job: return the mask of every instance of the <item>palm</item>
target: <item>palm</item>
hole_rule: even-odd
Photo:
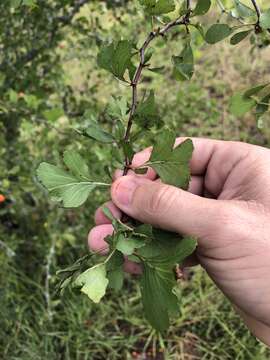
[[[226,295],[238,306],[244,310],[247,314],[251,314],[262,321],[270,320],[265,318],[266,308],[268,315],[270,302],[269,285],[270,263],[270,243],[265,235],[270,233],[270,229],[268,220],[270,215],[269,196],[270,183],[265,164],[270,162],[270,154],[269,150],[245,144],[235,143],[223,143],[224,145],[218,148],[211,157],[206,170],[203,191],[205,195],[227,202],[231,205],[227,213],[223,212],[222,221],[207,234],[208,239],[207,246],[198,246],[198,258],[203,267]],[[222,209],[222,203],[219,208]]]

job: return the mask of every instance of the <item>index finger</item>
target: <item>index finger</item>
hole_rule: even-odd
[[[194,149],[190,163],[191,175],[197,175],[201,176],[205,174],[211,159],[215,157],[215,159],[217,162],[223,157],[222,155],[230,153],[230,160],[233,162],[238,159],[242,156],[243,152],[245,153],[249,145],[244,143],[238,142],[226,141],[203,138],[190,138],[194,145]],[[149,147],[139,152],[134,156],[131,167],[136,168],[141,166],[148,161],[151,155],[152,147]],[[180,144],[190,137],[178,137],[175,142],[175,146]],[[237,151],[232,151],[231,147],[233,144],[237,146]]]

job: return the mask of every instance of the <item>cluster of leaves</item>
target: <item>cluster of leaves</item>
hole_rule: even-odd
[[[266,83],[264,84],[258,85],[250,88],[246,90],[242,93],[238,93],[234,95],[231,99],[231,112],[237,116],[242,116],[246,114],[246,113],[254,108],[257,121],[259,122],[262,116],[267,112],[269,108],[270,96],[270,91],[269,87],[270,83]]]
[[[81,286],[81,291],[89,296],[92,301],[97,302],[104,296],[107,286],[119,290],[123,282],[123,268],[124,256],[128,256],[131,260],[142,263],[143,271],[141,282],[142,299],[147,319],[157,330],[162,331],[169,327],[169,314],[177,312],[177,297],[172,291],[177,285],[177,280],[174,273],[174,267],[178,264],[182,264],[183,260],[195,250],[197,240],[190,238],[183,238],[179,235],[155,229],[148,225],[143,224],[133,227],[113,218],[108,209],[104,209],[106,216],[111,220],[114,227],[114,234],[106,239],[109,247],[109,255],[104,261],[87,269],[78,276],[83,262],[64,270],[64,278],[59,288],[63,289],[72,282],[74,286]],[[66,151],[63,156],[64,162],[69,171],[64,170],[47,163],[41,163],[37,171],[38,177],[54,198],[62,202],[65,207],[78,207],[85,201],[92,190],[98,186],[110,186],[89,180],[89,168],[79,154],[72,151]],[[148,161],[137,170],[140,171],[148,167],[152,167],[164,182],[186,189],[190,180],[189,163],[193,149],[193,143],[188,139],[174,149],[175,135],[168,129],[160,135]]]
[[[114,218],[108,209],[104,208],[103,210],[105,214],[112,222],[114,229],[113,235],[106,238],[109,250],[109,254],[104,260],[80,273],[82,266],[82,261],[78,262],[73,266],[61,271],[60,274],[65,274],[60,285],[62,291],[71,281],[75,287],[80,287],[82,292],[86,294],[93,302],[98,303],[105,294],[108,287],[117,291],[122,289],[124,277],[123,267],[124,261],[124,257],[141,265],[143,273],[140,280],[142,300],[146,317],[154,328],[161,332],[167,329],[169,325],[169,317],[178,313],[177,280],[173,270],[176,264],[181,264],[185,258],[194,252],[197,244],[195,239],[187,237],[182,237],[177,234],[173,234],[162,230],[156,229],[149,225],[143,224],[132,227]]]
[[[176,7],[175,0],[139,0],[140,4],[154,26],[140,49],[135,42],[128,40],[120,40],[102,44],[97,57],[97,65],[108,72],[121,82],[129,85],[132,90],[132,97],[113,97],[105,110],[105,115],[114,122],[115,126],[112,132],[108,132],[105,127],[101,127],[97,119],[92,117],[88,127],[76,130],[81,135],[111,146],[120,150],[119,163],[124,165],[124,172],[128,169],[135,151],[135,140],[147,129],[153,128],[160,120],[154,92],[150,90],[149,94],[138,101],[138,87],[143,75],[143,70],[161,72],[156,68],[150,68],[150,62],[154,52],[148,46],[157,37],[164,37],[171,28],[184,27],[185,37],[180,54],[172,56],[173,76],[177,81],[186,81],[192,78],[194,71],[194,57],[191,30],[198,31],[207,44],[215,44],[230,36],[232,46],[250,36],[259,36],[268,32],[268,11],[258,17],[256,10],[248,7],[239,1],[235,0],[233,10],[229,12],[232,19],[238,25],[216,22],[206,29],[196,20],[196,16],[206,15],[211,6],[211,0],[198,0],[195,7],[190,7],[190,1],[183,1],[182,6]],[[176,313],[178,308],[175,290],[177,283],[173,269],[195,250],[196,240],[155,229],[146,224],[125,224],[113,218],[108,209],[104,209],[105,214],[112,222],[114,229],[113,235],[107,238],[109,253],[105,260],[88,268],[88,257],[78,261],[74,266],[64,270],[64,278],[60,285],[62,290],[68,285],[79,287],[93,302],[99,302],[108,287],[120,289],[123,282],[123,268],[124,256],[142,264],[141,291],[145,314],[151,325],[159,331],[165,330],[169,324],[169,316]],[[64,207],[77,207],[83,204],[94,189],[100,186],[108,188],[109,184],[91,179],[88,166],[78,153],[72,152],[64,153],[64,160],[67,170],[43,162],[39,167],[37,173],[39,180]],[[192,141],[188,139],[174,149],[175,135],[169,130],[164,130],[157,137],[150,159],[136,171],[142,174],[149,167],[153,168],[163,182],[187,190],[190,178],[189,164],[193,149]],[[237,115],[244,112],[238,108],[251,109],[251,103],[257,106],[257,112],[265,112],[265,106],[269,101],[269,94],[258,103],[253,97],[266,88],[268,84],[251,89],[243,95],[234,98],[232,108],[237,110]],[[173,20],[165,17],[173,11],[177,17]],[[136,133],[130,129],[135,126]],[[221,12],[226,12],[225,7]]]

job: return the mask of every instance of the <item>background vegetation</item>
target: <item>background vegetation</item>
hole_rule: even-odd
[[[0,193],[5,196],[0,204],[0,358],[9,360],[40,359],[157,359],[214,359],[261,360],[269,358],[270,352],[251,336],[229,304],[201,269],[191,270],[183,283],[182,292],[181,316],[177,319],[164,339],[156,338],[142,316],[137,283],[127,277],[122,295],[109,295],[97,308],[87,298],[70,291],[61,298],[55,292],[57,281],[56,270],[68,265],[87,252],[86,242],[87,234],[93,223],[93,214],[96,206],[108,198],[108,194],[96,192],[82,209],[76,210],[64,210],[51,203],[35,178],[35,170],[42,159],[53,163],[60,162],[61,153],[67,148],[79,150],[89,162],[93,174],[102,176],[104,172],[98,161],[102,161],[104,166],[112,163],[114,155],[103,146],[78,137],[73,129],[102,112],[111,94],[127,93],[127,88],[96,67],[96,56],[98,47],[102,41],[118,37],[135,39],[144,37],[149,28],[135,1],[112,0],[100,1],[41,0],[37,1],[6,1],[0,3]],[[164,66],[164,75],[150,74],[143,86],[155,88],[164,123],[177,130],[180,135],[233,139],[268,146],[270,138],[269,113],[264,117],[259,129],[252,113],[239,119],[229,113],[229,99],[233,92],[269,80],[269,63],[270,49],[262,45],[253,49],[246,40],[235,48],[225,41],[213,47],[201,45],[200,38],[195,36],[193,40],[196,45],[196,73],[191,83],[177,83],[172,78],[168,54],[181,46],[181,35],[166,42],[156,41],[155,66]],[[152,137],[146,133],[139,146],[148,145]],[[100,122],[107,121],[100,114]],[[165,356],[163,342],[166,346]]]

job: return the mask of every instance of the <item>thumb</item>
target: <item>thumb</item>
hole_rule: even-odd
[[[112,185],[111,194],[113,202],[126,214],[136,219],[163,229],[188,235],[204,238],[215,231],[214,227],[219,223],[217,217],[224,205],[220,206],[220,202],[216,200],[204,198],[179,189],[175,187],[152,181],[142,177],[136,176],[124,176],[116,180]]]

